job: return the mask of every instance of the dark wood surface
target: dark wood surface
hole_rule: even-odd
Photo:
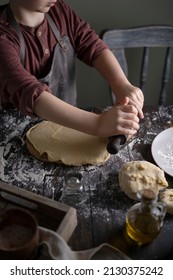
[[[136,202],[127,197],[119,188],[118,178],[118,174],[121,167],[125,162],[135,160],[145,160],[154,163],[151,153],[151,144],[156,135],[167,128],[168,122],[173,122],[173,106],[161,106],[157,108],[151,107],[144,107],[145,118],[141,122],[140,130],[129,142],[122,146],[118,154],[112,155],[108,161],[103,165],[97,166],[89,166],[75,167],[46,163],[33,158],[27,151],[25,143],[25,134],[28,128],[40,120],[22,116],[21,114],[14,110],[10,111],[0,111],[0,124],[1,128],[0,143],[0,179],[5,182],[46,197],[59,201],[61,199],[64,177],[69,172],[80,172],[82,175],[82,183],[84,187],[83,202],[76,205],[75,198],[64,197],[63,202],[77,208],[77,214],[78,224],[69,242],[69,244],[73,250],[83,250],[95,247],[102,243],[107,242],[118,248],[132,259],[173,259],[173,216],[167,214],[164,221],[164,225],[162,230],[158,237],[150,244],[140,247],[135,245],[127,239],[124,233],[125,215],[130,206]],[[173,179],[170,175],[165,175],[169,183],[169,188],[173,188]]]

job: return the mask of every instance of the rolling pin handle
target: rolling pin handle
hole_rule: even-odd
[[[107,146],[107,151],[111,154],[117,154],[119,151],[121,145],[125,144],[126,140],[126,136],[124,135],[115,135],[113,136],[112,136],[108,138],[109,140],[109,142]]]

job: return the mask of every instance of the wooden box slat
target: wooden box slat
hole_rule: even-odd
[[[76,209],[67,205],[58,202],[42,196],[38,195],[26,190],[10,185],[4,182],[0,181],[0,209],[1,211],[16,207],[24,208],[34,214],[37,219],[40,226],[50,229],[57,232],[67,243],[70,238],[77,225],[77,216]]]

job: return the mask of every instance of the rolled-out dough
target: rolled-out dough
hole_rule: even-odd
[[[46,154],[48,161],[53,162],[61,162],[67,165],[71,165],[78,166],[86,164],[92,164],[94,165],[101,164],[107,161],[110,156],[106,149],[107,143],[108,142],[107,138],[103,138],[89,135],[66,127],[61,126],[55,123],[48,121],[42,121],[29,129],[26,134],[27,138],[37,152],[41,155]]]
[[[168,186],[168,182],[166,181],[164,172],[160,168],[153,164],[149,162],[145,161],[132,161],[124,164],[121,169],[119,173],[119,185],[122,191],[129,197],[133,199],[138,199],[136,195],[138,191],[148,188],[152,190],[157,194],[158,194],[159,190],[161,190],[167,187]]]

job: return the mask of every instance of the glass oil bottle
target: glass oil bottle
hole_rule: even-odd
[[[140,203],[137,203],[130,208],[127,212],[126,217],[126,233],[128,237],[134,241],[139,245],[142,245],[153,241],[157,236],[160,232],[162,228],[164,219],[166,212],[166,207],[165,203],[157,201],[157,196],[153,191],[149,189],[145,189],[137,194],[138,198],[140,199]]]

